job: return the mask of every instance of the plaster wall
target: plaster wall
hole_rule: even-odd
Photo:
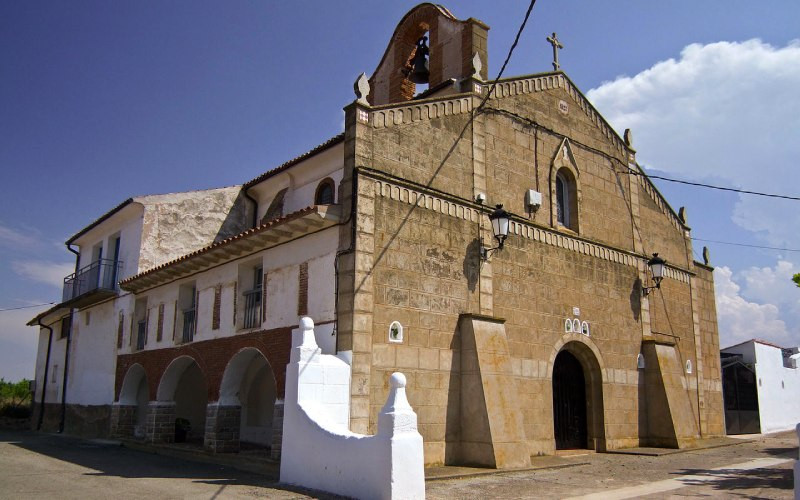
[[[114,249],[114,240],[115,236],[120,236],[120,249],[118,260],[122,262],[119,272],[119,281],[139,273],[139,260],[142,231],[142,218],[144,211],[143,205],[134,201],[129,205],[76,240],[74,244],[80,247],[79,269],[87,266],[93,262],[93,250],[96,245],[101,245],[103,258],[110,258]]]
[[[751,342],[755,352],[756,364],[757,387],[761,432],[766,433],[793,429],[800,421],[800,400],[797,396],[800,392],[800,370],[784,367],[781,349],[756,342]]]
[[[250,226],[249,209],[239,186],[162,195],[145,196],[136,199],[145,206],[142,223],[141,249],[138,263],[140,271],[144,271],[209,245],[240,233]]]
[[[53,327],[53,334],[47,380],[44,379],[44,375],[49,335],[49,331],[41,327],[39,337],[35,375],[36,384],[35,403],[40,404],[43,389],[45,392],[45,403],[60,403],[63,378],[64,357],[66,346],[66,339],[59,339],[60,326],[58,321],[53,324],[49,326]]]
[[[339,202],[338,188],[342,179],[343,157],[343,144],[338,144],[294,165],[289,169],[272,176],[249,188],[249,192],[258,202],[258,216],[259,220],[264,217],[275,195],[284,188],[288,188],[284,200],[284,215],[305,208],[314,204],[314,198],[318,184],[322,180],[329,177],[335,182],[335,203]]]
[[[116,358],[116,348],[119,305],[117,301],[111,300],[74,313],[73,319],[67,400],[69,404],[90,405],[101,405],[110,404],[114,395],[114,378]]]
[[[147,298],[148,318],[146,350],[157,349],[179,345],[182,341],[176,314],[181,315],[177,302],[181,285],[194,284],[198,293],[197,314],[197,327],[194,342],[231,336],[261,329],[272,329],[295,325],[298,317],[298,276],[300,263],[308,262],[308,314],[321,323],[333,321],[334,299],[334,280],[333,263],[337,242],[336,228],[330,228],[297,240],[226,263],[191,276],[138,294],[137,299]],[[241,268],[252,268],[261,264],[267,277],[265,320],[254,329],[244,329],[234,316],[234,301],[240,314],[244,306],[243,287],[237,283]],[[220,290],[219,329],[213,329],[214,302],[217,286]],[[135,351],[128,326],[121,353],[129,353]],[[163,304],[162,337],[158,341],[159,309]],[[133,311],[133,301],[125,314],[128,319]],[[327,339],[322,343],[327,347],[332,342]],[[234,290],[237,296],[234,300]]]

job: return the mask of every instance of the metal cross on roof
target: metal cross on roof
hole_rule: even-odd
[[[553,62],[552,64],[555,71],[560,71],[560,66],[558,58],[558,50],[565,48],[558,39],[557,35],[554,31],[551,36],[547,37],[547,41],[553,46]]]

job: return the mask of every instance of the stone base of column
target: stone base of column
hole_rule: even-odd
[[[207,404],[205,425],[204,448],[215,453],[224,453],[239,452],[240,446],[241,407],[229,405],[218,405],[217,403]]]
[[[276,461],[280,461],[281,454],[283,430],[284,404],[284,400],[276,400],[274,406],[272,424],[271,454],[271,458]]]
[[[145,441],[152,443],[170,443],[174,442],[175,436],[175,424],[176,414],[174,401],[166,402],[157,401],[148,403],[146,419],[145,420]]]
[[[110,436],[121,438],[133,438],[135,433],[137,405],[124,405],[114,403],[111,408],[110,423]]]

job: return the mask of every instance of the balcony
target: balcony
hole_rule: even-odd
[[[136,350],[143,350],[145,346],[146,342],[147,329],[147,325],[145,320],[137,321],[137,333]]]
[[[258,288],[244,292],[245,303],[243,327],[246,329],[258,327],[261,323],[261,300],[262,296],[260,287]]]
[[[192,341],[196,330],[195,313],[195,308],[182,310],[183,316],[182,339],[182,343],[187,343]]]
[[[65,278],[62,299],[62,303],[68,303],[72,307],[78,308],[87,306],[117,295],[118,289],[119,273],[122,268],[122,262],[110,259],[99,259]]]

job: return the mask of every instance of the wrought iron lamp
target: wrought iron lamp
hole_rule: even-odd
[[[660,289],[660,284],[663,278],[666,261],[657,255],[659,253],[653,253],[653,257],[648,260],[647,264],[652,278],[653,286],[643,286],[642,291],[644,296],[647,296],[653,289]]]
[[[503,250],[504,242],[508,235],[510,223],[510,214],[504,210],[502,204],[498,204],[493,212],[488,216],[491,223],[493,235],[498,242],[498,246],[490,248],[481,245],[480,251],[481,259],[485,261],[488,260],[490,254],[498,250]]]

